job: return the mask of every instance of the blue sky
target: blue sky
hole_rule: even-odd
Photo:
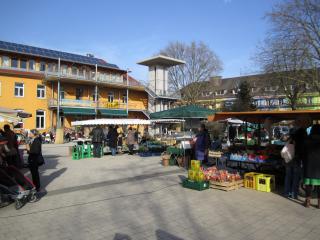
[[[14,42],[83,54],[91,53],[119,66],[124,69],[129,68],[133,71],[132,75],[138,79],[147,80],[147,67],[136,65],[137,61],[154,55],[171,41],[180,41],[188,43],[194,40],[205,42],[222,60],[224,68],[220,75],[227,77],[249,74],[258,71],[257,67],[251,59],[258,43],[262,41],[269,27],[267,21],[263,18],[265,13],[271,10],[273,4],[281,0],[163,0],[159,1],[145,0],[121,0],[105,1],[91,0],[65,1],[61,0],[47,1],[43,0],[25,1],[10,0],[12,1],[0,1],[0,13],[2,21],[0,33],[1,40]]]

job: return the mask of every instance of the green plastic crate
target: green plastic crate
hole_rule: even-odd
[[[172,156],[169,160],[169,166],[174,166],[176,163],[176,159],[173,157]]]
[[[79,148],[78,146],[74,146],[72,149],[72,159],[75,160],[79,160],[81,157],[80,153]]]
[[[182,184],[184,188],[187,188],[196,190],[200,191],[204,190],[209,189],[210,183],[207,181],[200,182],[192,181],[188,179],[185,179]]]

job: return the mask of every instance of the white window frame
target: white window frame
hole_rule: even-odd
[[[44,110],[38,109],[40,110],[36,110],[36,129],[45,129],[46,123],[46,111]],[[40,122],[40,126],[37,126],[38,112],[43,112],[43,115],[38,115],[42,117],[43,117],[43,126],[41,126],[41,120],[39,120]]]
[[[313,103],[313,97],[311,96],[307,96],[306,98],[306,102],[308,105],[312,105]]]
[[[24,83],[22,82],[15,82],[14,85],[14,96],[17,97],[24,97],[24,91],[25,93],[24,89]],[[20,89],[23,89],[22,90],[22,95],[18,94],[17,96],[16,93],[16,88],[18,88],[19,89],[18,93],[20,93]],[[16,84],[22,84],[23,86],[21,87],[17,87]]]
[[[45,99],[46,97],[46,86],[41,84],[37,84],[37,90],[36,95],[38,99]],[[41,89],[40,90],[40,95],[39,97],[38,94],[39,86],[43,86],[45,88]],[[42,92],[41,90],[43,90],[43,97],[42,95],[41,97],[41,92]]]

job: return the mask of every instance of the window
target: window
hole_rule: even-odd
[[[83,89],[81,88],[76,88],[76,100],[80,100],[82,98],[83,94]]]
[[[36,113],[36,128],[39,129],[44,129],[45,127],[45,111],[41,110],[37,110]]]
[[[285,105],[285,99],[281,98],[279,100],[279,106],[281,106]]]
[[[14,95],[17,97],[23,97],[24,95],[24,83],[15,83]]]
[[[306,102],[308,105],[312,105],[313,103],[313,97],[309,96],[307,97],[306,98]]]
[[[46,71],[46,63],[44,62],[40,62],[40,71],[44,71],[42,72]]]
[[[109,92],[108,95],[108,102],[112,103],[114,100],[114,93],[113,92]]]
[[[11,67],[14,68],[18,68],[18,59],[16,58],[12,58],[11,61]]]
[[[78,74],[78,70],[77,67],[72,67],[72,75],[77,75]]]
[[[95,88],[93,88],[92,93],[92,99],[93,101],[97,100],[98,102],[99,98],[99,92],[97,95],[97,99],[95,99],[96,95],[95,92]]]
[[[221,91],[217,91],[216,94],[217,96],[222,95],[224,95],[226,92],[226,90],[219,90]]]
[[[266,88],[263,90],[268,91],[276,91],[278,88],[278,86],[272,86],[268,87],[264,87]]]
[[[52,63],[48,63],[48,72],[54,72],[55,70],[55,64]]]
[[[45,98],[45,94],[46,96],[45,91],[45,86],[43,85],[37,85],[37,98]]]
[[[20,62],[20,68],[23,69],[27,69],[27,60],[23,59],[21,59]]]
[[[29,69],[30,70],[35,70],[35,61],[34,60],[30,60],[28,61]]]
[[[62,75],[67,75],[68,68],[67,65],[61,65],[61,71]]]
[[[127,103],[127,95],[125,92],[122,97],[122,103]]]
[[[60,99],[65,99],[65,92],[63,86],[61,86],[60,89]]]
[[[2,66],[5,67],[9,67],[10,65],[10,58],[6,56],[2,56]]]

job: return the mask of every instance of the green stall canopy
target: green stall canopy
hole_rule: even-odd
[[[152,113],[150,114],[150,118],[153,119],[163,119],[170,118],[175,119],[180,118],[184,119],[191,118],[206,118],[210,115],[214,114],[216,112],[213,110],[209,109],[202,107],[201,107],[194,105],[186,105],[188,106],[184,106],[171,109],[163,111]]]
[[[100,114],[103,116],[126,116],[128,115],[126,111],[126,110],[109,109],[99,109]]]
[[[66,115],[95,115],[95,109],[89,108],[67,108],[63,107],[62,110],[65,116]]]

